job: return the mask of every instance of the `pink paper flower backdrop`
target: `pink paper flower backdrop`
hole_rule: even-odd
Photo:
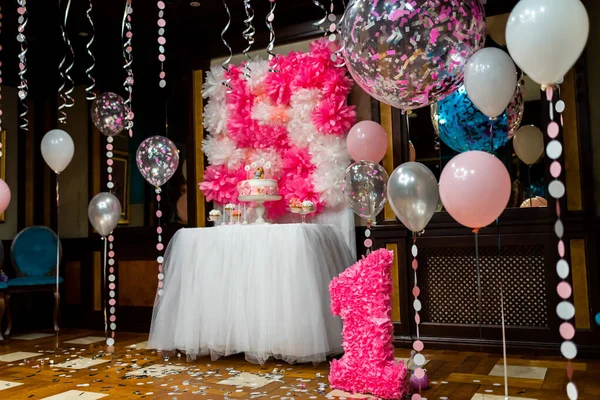
[[[331,387],[353,393],[370,394],[387,399],[398,399],[407,393],[406,377],[407,369],[402,361],[398,362],[394,359],[393,334],[393,325],[391,319],[391,297],[392,289],[391,266],[394,255],[391,251],[380,248],[348,269],[330,283],[331,310],[334,315],[339,315],[343,320],[343,345],[345,353],[341,359],[332,361],[329,378]]]
[[[272,162],[268,178],[278,179],[282,201],[266,204],[271,219],[285,214],[289,200],[295,198],[311,200],[316,204],[318,211],[341,204],[343,200],[340,182],[350,161],[346,146],[345,136],[355,121],[354,106],[347,105],[347,97],[351,90],[352,82],[344,68],[336,68],[331,56],[336,49],[325,38],[312,42],[308,53],[293,52],[286,56],[278,56],[278,72],[269,72],[269,62],[257,59],[248,63],[249,77],[244,76],[244,66],[231,66],[229,74],[219,66],[213,68],[207,74],[202,96],[209,99],[204,111],[204,125],[209,134],[202,144],[209,163],[200,187],[208,200],[218,204],[237,203],[237,182],[247,178],[244,166],[250,162],[264,159]],[[226,79],[230,79],[231,91],[221,84]]]

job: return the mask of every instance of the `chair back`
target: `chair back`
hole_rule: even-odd
[[[25,229],[18,233],[12,243],[11,250],[12,259],[17,275],[23,277],[48,276],[55,269],[57,261],[57,245],[60,246],[60,256],[62,256],[62,247],[55,232],[48,228],[43,226],[33,226]]]

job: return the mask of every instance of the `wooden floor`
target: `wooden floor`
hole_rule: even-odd
[[[275,361],[261,367],[248,363],[241,357],[231,357],[212,362],[209,358],[190,362],[175,354],[167,357],[145,347],[146,335],[119,333],[114,353],[106,355],[103,343],[103,332],[77,331],[69,330],[39,338],[31,335],[18,339],[19,335],[0,343],[0,399],[42,399],[50,397],[54,400],[128,399],[149,398],[176,400],[197,398],[214,399],[232,398],[241,399],[263,398],[268,399],[309,399],[324,398],[332,392],[327,379],[328,365],[290,365]],[[497,355],[481,353],[445,351],[427,351],[427,368],[431,386],[423,394],[423,398],[439,400],[503,399],[503,395],[502,376],[492,376],[502,363]],[[564,389],[566,383],[565,362],[559,358],[547,357],[509,357],[509,382],[511,399],[567,399]],[[575,365],[575,380],[582,400],[600,399],[600,362],[579,360]],[[397,350],[397,357],[409,357],[409,350]]]

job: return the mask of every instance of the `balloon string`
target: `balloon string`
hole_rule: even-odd
[[[478,291],[478,321],[480,344],[480,351],[482,351],[483,336],[482,333],[482,297],[481,278],[480,263],[479,256],[479,252],[478,237],[479,231],[478,228],[475,232],[475,240],[476,262],[477,289]]]
[[[104,246],[104,254],[103,277],[103,291],[104,295],[103,300],[103,312],[104,316],[105,334],[105,342],[108,338],[108,327],[107,304],[107,274],[107,246],[108,238],[103,236]]]
[[[269,31],[269,42],[267,48],[267,52],[269,56],[269,60],[273,60],[273,65],[269,66],[269,71],[273,73],[277,73],[281,71],[278,70],[278,58],[274,51],[275,40],[276,38],[274,29],[273,25],[273,21],[275,17],[276,0],[270,0],[270,8],[269,12],[266,17],[266,24]]]
[[[533,199],[533,187],[531,177],[531,165],[529,165],[528,168],[528,178],[529,188],[528,188],[530,204],[530,208],[533,208],[532,197]]]
[[[116,281],[115,277],[114,248],[113,244],[114,240],[113,232],[111,232],[108,238],[109,244],[108,262],[109,266],[109,280],[113,279],[112,280],[112,285],[111,292],[116,293]],[[112,321],[116,320],[116,299],[115,301],[116,295],[115,293],[114,296],[110,296],[111,293],[109,291],[109,297],[113,297],[109,299],[109,305],[112,301],[111,307],[109,310],[110,317]],[[114,345],[115,341],[114,339],[115,337],[116,325],[110,325],[111,335],[111,339],[107,339],[106,343],[110,346]],[[105,315],[107,306],[105,302]]]
[[[128,92],[128,97],[124,103],[126,124],[126,128],[129,132],[129,136],[133,137],[134,115],[132,109],[132,95],[134,80],[134,76],[132,66],[133,61],[132,52],[132,35],[131,15],[133,11],[132,8],[132,0],[127,0],[123,16],[122,26],[123,55],[125,63],[123,67],[127,75],[123,85],[126,92]]]
[[[227,58],[222,62],[221,67],[225,70],[227,77],[221,82],[227,89],[228,93],[232,91],[231,81],[230,70],[228,66],[232,59],[233,55],[232,49],[231,47],[225,38],[225,34],[226,34],[231,24],[231,14],[229,9],[225,0],[222,0],[224,7],[228,17],[227,23],[221,32],[221,38],[222,42],[228,50],[229,54]]]
[[[246,19],[244,21],[246,28],[243,32],[243,38],[248,41],[248,46],[242,51],[247,60],[250,62],[251,58],[248,53],[254,43],[254,37],[256,30],[253,25],[253,21],[255,17],[254,11],[251,4],[251,0],[244,0],[244,7],[246,15]],[[244,68],[244,75],[248,80],[250,77],[251,70],[248,62],[246,62]]]
[[[71,0],[67,0],[67,5],[65,10],[64,21],[60,26],[63,40],[68,49],[71,54],[71,60],[67,67],[63,70],[64,65],[67,61],[68,53],[65,54],[59,65],[59,70],[61,78],[61,84],[58,90],[61,103],[58,108],[59,113],[58,122],[66,125],[67,119],[65,108],[70,108],[74,106],[74,100],[71,95],[74,90],[74,82],[70,75],[70,72],[74,65],[74,58],[75,56],[73,47],[66,31],[66,27],[70,10]],[[59,9],[61,4],[61,0],[59,0]]]
[[[509,400],[508,389],[508,385],[507,362],[507,347],[506,343],[505,322],[504,302],[502,284],[500,288],[501,310],[502,336],[503,354],[503,367],[505,390],[505,400]]]
[[[57,228],[56,232],[57,240],[56,266],[56,293],[59,294],[59,287],[60,265],[60,242],[59,229],[60,223],[59,218],[60,212],[59,214],[60,208],[59,181],[60,174],[56,172],[56,194],[57,216]]]
[[[18,73],[20,81],[18,88],[18,94],[22,111],[19,115],[20,119],[20,123],[19,128],[22,130],[27,131],[29,122],[27,118],[28,110],[25,100],[28,95],[28,82],[26,78],[27,66],[27,60],[28,44],[25,33],[25,29],[28,23],[28,14],[25,0],[18,0],[19,8],[18,6],[19,22],[17,40],[20,44],[20,51],[18,55],[19,63],[19,71]]]
[[[87,77],[90,84],[86,89],[86,100],[92,101],[96,99],[96,93],[93,91],[95,87],[96,81],[92,74],[92,72],[95,66],[95,58],[91,50],[91,47],[94,41],[95,37],[95,26],[93,22],[92,15],[92,0],[89,0],[89,7],[86,12],[91,28],[91,36],[86,46],[87,52],[90,57],[92,61],[90,66],[86,70]]]

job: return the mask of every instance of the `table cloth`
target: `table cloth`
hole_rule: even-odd
[[[181,350],[191,357],[209,355],[213,358],[244,352],[248,361],[262,364],[271,356],[291,363],[325,361],[327,355],[341,352],[341,320],[331,315],[328,286],[330,281],[355,261],[339,229],[331,225],[305,224],[283,224],[279,225],[239,225],[179,230],[172,239],[166,251],[164,265],[163,295],[156,298],[148,347],[162,350]]]

